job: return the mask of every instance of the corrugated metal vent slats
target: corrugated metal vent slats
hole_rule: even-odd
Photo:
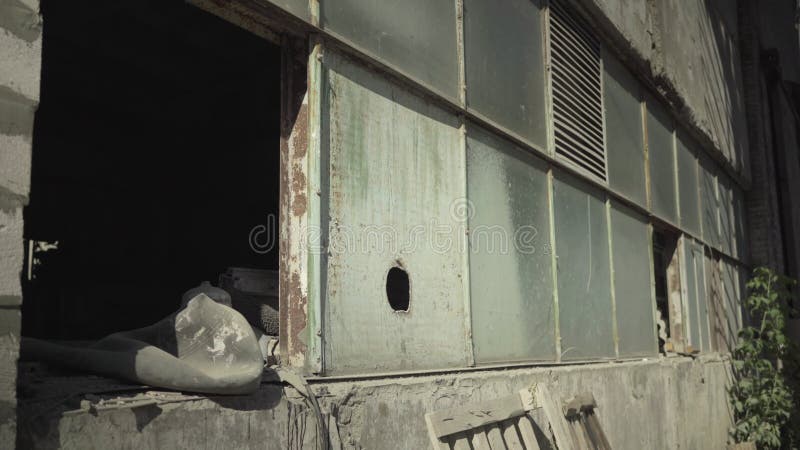
[[[603,113],[601,52],[600,42],[578,17],[568,11],[560,1],[552,0],[550,4],[549,21],[549,51],[551,66],[551,89],[554,141],[556,155],[605,182],[607,178]]]

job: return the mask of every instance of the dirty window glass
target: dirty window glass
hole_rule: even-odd
[[[469,221],[470,237],[470,287],[472,323],[475,355],[477,362],[490,362],[555,358],[554,305],[546,166],[542,161],[476,126],[469,126],[467,140],[467,164],[468,196],[473,214]]]
[[[751,323],[748,310],[744,305],[747,295],[747,289],[746,284],[749,280],[751,273],[745,266],[737,266],[738,275],[737,279],[738,285],[739,298],[741,307],[740,311],[741,321],[742,324]]]
[[[714,247],[719,248],[720,238],[718,224],[718,210],[717,187],[717,182],[714,165],[708,157],[703,156],[699,159],[700,163],[700,179],[702,219],[703,219],[702,227],[703,237],[704,241]]]
[[[682,133],[678,133],[677,146],[678,180],[680,207],[681,225],[696,236],[700,236],[701,230],[701,219],[699,195],[698,174],[698,166],[694,147],[691,143],[690,138]]]
[[[707,351],[712,350],[714,346],[710,339],[711,333],[710,325],[712,310],[714,304],[719,304],[719,293],[720,295],[718,272],[715,266],[718,261],[712,258],[710,252],[705,252],[705,247],[696,242],[694,250],[697,254],[698,268],[697,274],[698,280],[698,287],[701,287],[704,294],[698,297],[698,305],[701,336],[703,340],[702,350]],[[704,277],[703,274],[703,269],[701,265],[704,260],[705,264]]]
[[[274,4],[293,15],[298,17],[309,23],[310,21],[309,0],[267,0],[271,3]]]
[[[606,127],[606,142],[609,178],[609,183],[612,189],[622,194],[627,198],[642,206],[646,206],[646,190],[644,170],[644,150],[639,85],[630,73],[614,58],[604,54],[603,65],[605,70],[604,79],[604,100]]]
[[[407,0],[403,1],[385,0],[327,0],[320,2],[322,27],[351,43],[361,50],[454,100],[458,100],[458,67],[457,62],[455,0]]]
[[[562,359],[582,359],[600,357],[611,357],[615,356],[612,325],[612,310],[610,294],[610,279],[608,233],[605,204],[602,193],[586,184],[559,172],[553,186],[557,265],[559,321]]]
[[[722,274],[723,290],[722,301],[725,311],[725,335],[729,350],[736,346],[736,339],[738,331],[741,326],[741,301],[739,289],[738,276],[739,276],[737,267],[729,261],[722,261]]]
[[[673,138],[671,120],[662,106],[655,101],[647,101],[647,127],[651,196],[651,206],[654,214],[673,223],[677,223],[677,209],[675,183],[675,171],[673,147]]]
[[[733,192],[734,221],[733,223],[735,239],[736,243],[733,256],[746,261],[747,255],[746,224],[744,196],[742,190],[737,187],[734,187]]]
[[[544,151],[546,147],[546,128],[544,90],[543,37],[539,1],[523,0],[507,0],[500,2],[492,0],[464,0],[465,63],[468,107],[522,137]]]
[[[735,249],[734,211],[733,196],[733,188],[732,183],[727,176],[719,175],[718,180],[720,242],[722,251],[728,254],[732,254]]]
[[[614,271],[614,286],[620,356],[636,356],[654,354],[657,348],[656,333],[651,285],[651,270],[652,266],[650,262],[648,221],[628,208],[612,202],[611,216],[612,248]]]

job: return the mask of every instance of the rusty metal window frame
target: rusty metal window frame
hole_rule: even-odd
[[[461,88],[458,100],[444,96],[398,69],[388,66],[321,28],[319,21],[319,0],[309,0],[309,17],[298,18],[279,6],[253,0],[233,0],[222,5],[212,0],[190,0],[196,5],[237,24],[266,39],[285,46],[290,40],[294,59],[306,59],[308,72],[305,105],[308,109],[308,121],[292,129],[286,140],[306,138],[307,153],[302,169],[310,178],[304,192],[309,203],[304,219],[320,226],[324,207],[324,183],[319,151],[319,135],[314,130],[319,128],[321,97],[320,86],[322,74],[320,65],[321,55],[325,48],[332,48],[378,71],[388,78],[461,117],[463,122],[470,121],[536,155],[547,163],[551,198],[553,169],[575,175],[592,187],[599,188],[606,197],[606,202],[615,201],[647,217],[652,234],[653,226],[663,227],[698,241],[705,247],[712,247],[698,236],[676,224],[667,224],[645,207],[638,205],[611,189],[606,181],[588,175],[583,171],[557,157],[553,149],[553,117],[548,115],[548,146],[544,148],[532,145],[494,122],[491,118],[481,117],[467,108],[465,100],[467,87],[464,83],[463,0],[452,0],[456,9],[457,55]],[[314,256],[294,249],[281,256],[281,261],[292,259],[301,276],[300,285],[285,277],[292,272],[285,266],[281,281],[281,312],[290,316],[281,325],[281,351],[284,364],[300,368],[309,373],[324,373],[322,349],[322,309],[324,305],[323,272],[324,256]],[[548,16],[551,4],[544,0],[542,11],[546,90],[551,89],[552,62],[549,47]],[[722,254],[738,269],[747,267],[742,255]],[[483,367],[499,367],[541,365],[542,361],[513,364],[497,364]],[[604,34],[597,33],[602,54],[608,50]],[[282,175],[288,172],[291,155],[282,158]],[[292,203],[281,195],[281,208],[288,210]],[[574,9],[590,26],[595,27],[584,13]],[[742,187],[739,178],[731,177],[739,193]],[[551,99],[546,94],[547,110],[552,111]],[[712,162],[716,170],[725,171],[729,169]],[[642,101],[642,120],[644,124],[646,111]],[[645,177],[647,190],[651,179],[646,172]],[[558,308],[557,290],[554,296],[556,312]],[[551,216],[551,243],[554,232]],[[297,42],[305,43],[298,51]],[[674,118],[674,113],[667,107],[669,115]],[[708,153],[707,149],[701,147],[701,153]],[[558,334],[558,316],[555,327]]]

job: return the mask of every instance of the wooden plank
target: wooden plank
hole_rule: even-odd
[[[505,443],[508,450],[525,450],[522,444],[517,430],[515,425],[516,419],[510,419],[505,421],[501,423],[502,432]]]
[[[435,450],[450,450],[449,444],[440,440],[434,433],[434,429],[431,422],[431,412],[425,415],[427,427],[429,434],[429,438],[431,442],[431,448]]]
[[[593,449],[588,438],[585,433],[585,431],[579,416],[576,416],[572,419],[567,419],[571,440],[571,441],[575,449]]]
[[[502,436],[502,432],[498,424],[493,424],[487,428],[486,435],[492,450],[502,450],[506,448]]]
[[[472,434],[471,439],[471,443],[474,450],[491,450],[491,449],[486,432],[482,429],[476,429]]]
[[[533,427],[532,419],[526,414],[520,417],[517,421],[517,428],[521,436],[524,447],[528,450],[541,450]]]
[[[551,391],[539,387],[537,390],[537,396],[540,400],[548,420],[556,441],[556,445],[559,450],[573,450],[574,446],[570,436],[569,428],[566,420],[562,413],[562,409],[560,400],[549,392]]]
[[[433,433],[437,438],[493,424],[525,414],[526,410],[524,409],[519,393],[510,396],[453,409],[429,413],[426,417],[430,419],[429,426],[433,428]]]
[[[466,432],[463,432],[450,436],[450,443],[453,450],[471,450],[469,439]]]
[[[610,444],[604,432],[594,411],[587,411],[584,416],[585,426],[597,448],[601,450],[611,450]]]

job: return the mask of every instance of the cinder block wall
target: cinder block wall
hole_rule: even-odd
[[[14,448],[16,436],[16,395],[17,361],[19,353],[22,296],[20,279],[23,263],[23,206],[27,203],[30,185],[32,139],[34,115],[39,98],[42,43],[42,27],[39,12],[39,0],[2,0],[0,4],[0,448]]]

